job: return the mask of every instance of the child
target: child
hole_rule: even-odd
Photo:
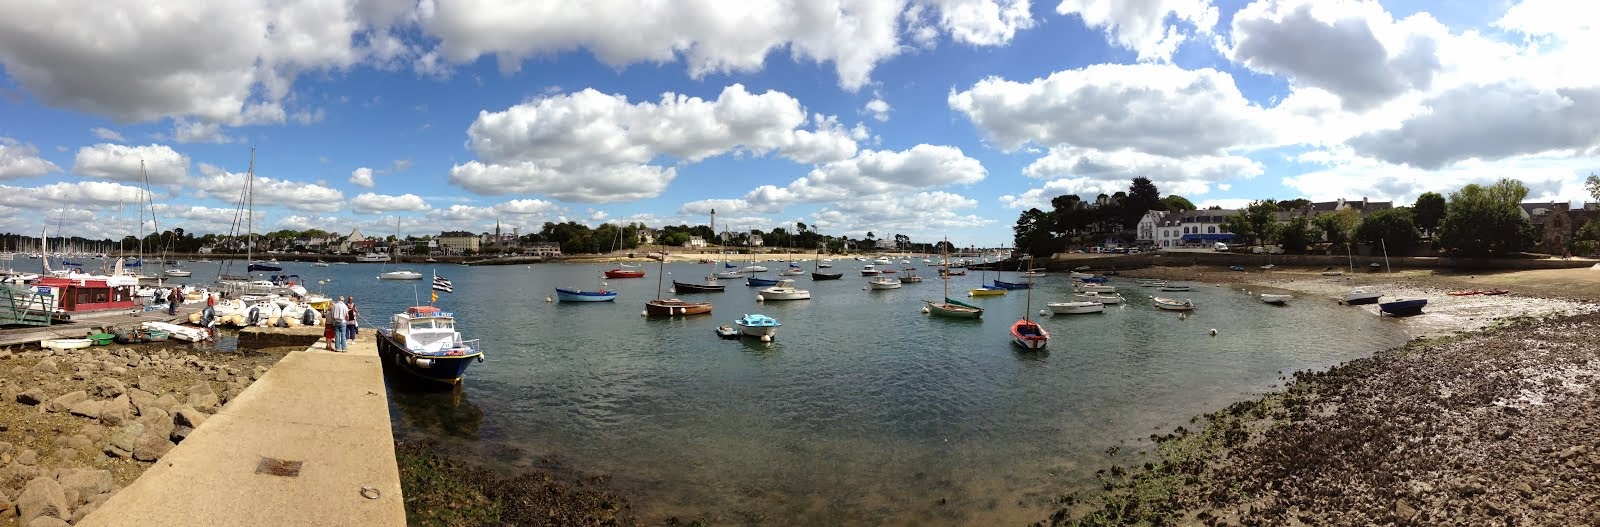
[[[336,330],[330,307],[323,315],[325,324],[324,337],[326,344],[326,350],[335,352],[334,345]],[[341,332],[344,328],[337,328]]]

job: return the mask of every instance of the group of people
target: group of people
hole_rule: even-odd
[[[327,350],[338,352],[347,352],[347,341],[356,338],[358,330],[358,319],[355,296],[339,296],[324,315],[325,325],[324,337],[327,343]]]

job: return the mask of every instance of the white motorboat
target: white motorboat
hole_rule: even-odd
[[[1074,301],[1072,302],[1064,302],[1048,303],[1047,305],[1054,314],[1077,314],[1098,313],[1104,311],[1104,304],[1099,302],[1091,301]]]
[[[1075,292],[1084,293],[1090,292],[1101,293],[1115,293],[1117,289],[1113,286],[1104,284],[1082,283],[1075,285]]]
[[[862,276],[876,276],[880,274],[880,271],[877,270],[874,265],[868,264],[869,265],[864,265],[860,272]]]
[[[802,269],[804,268],[797,267],[792,265],[785,270],[778,274],[787,276],[802,275],[808,273]]]
[[[1070,272],[1069,277],[1074,279],[1078,279],[1091,278],[1095,276],[1091,273],[1077,272],[1079,271]]]
[[[1072,300],[1076,301],[1095,302],[1103,304],[1119,304],[1124,300],[1121,295],[1114,293],[1086,292],[1072,294]]]
[[[1289,300],[1293,299],[1293,295],[1283,294],[1274,294],[1264,293],[1260,295],[1260,300],[1265,303],[1274,304],[1286,304]]]
[[[719,278],[730,279],[738,279],[743,277],[745,273],[738,271],[727,271],[715,273],[715,277]]]
[[[1191,290],[1191,286],[1184,284],[1179,284],[1167,283],[1159,286],[1159,291],[1168,292],[1182,292]]]
[[[170,277],[187,277],[192,276],[192,272],[187,270],[175,269],[168,269],[163,271],[163,274]]]
[[[1189,311],[1195,308],[1194,303],[1190,299],[1179,300],[1152,296],[1151,299],[1154,305],[1161,309],[1179,311]]]
[[[782,324],[768,316],[757,314],[746,314],[734,322],[742,334],[769,341],[775,338],[777,330]]]
[[[801,300],[810,299],[811,295],[809,290],[798,289],[794,287],[795,282],[791,279],[780,279],[778,284],[770,287],[760,289],[759,293],[762,299],[769,301],[796,300]]]
[[[1383,293],[1364,289],[1357,288],[1351,291],[1343,296],[1343,303],[1350,305],[1355,305],[1374,304],[1378,302]]]
[[[399,268],[395,270],[380,273],[378,277],[385,280],[422,280],[423,274],[417,271],[407,268]]]
[[[312,264],[313,267],[328,267],[331,265],[330,264],[324,261],[318,261]]]
[[[356,257],[356,262],[369,263],[374,263],[387,262],[391,261],[390,255],[386,253],[380,253],[370,252]]]
[[[874,264],[883,265],[892,265],[894,261],[884,257],[880,257],[872,261]]]
[[[873,290],[899,289],[902,285],[901,279],[891,276],[884,276],[880,275],[869,280],[869,288]]]
[[[818,264],[818,268],[832,268],[833,259],[822,259]]]
[[[765,272],[769,270],[767,267],[759,265],[750,265],[752,266],[747,266],[742,269],[742,272],[748,273],[753,272]]]

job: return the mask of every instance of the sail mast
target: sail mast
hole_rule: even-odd
[[[253,247],[254,243],[253,222],[253,180],[254,158],[255,149],[252,146],[250,160],[245,188],[247,200],[247,265],[253,261]]]

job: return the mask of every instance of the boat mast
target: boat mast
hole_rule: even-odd
[[[1024,313],[1024,320],[1030,320],[1031,308],[1031,295],[1033,280],[1032,274],[1030,272],[1027,277],[1028,279],[1027,296],[1026,305]],[[1033,257],[1031,255],[1028,260],[1028,266],[1031,270]]]
[[[667,254],[665,251],[661,251],[660,260],[658,270],[658,287],[656,300],[661,300],[661,292],[664,279],[664,265]]]
[[[254,243],[253,222],[253,179],[254,157],[255,150],[252,146],[250,160],[245,188],[247,209],[246,213],[247,223],[247,275],[249,270],[248,266],[253,260],[253,247]]]
[[[1392,267],[1390,267],[1389,260],[1387,253],[1386,244],[1386,239],[1381,238],[1380,243],[1382,247],[1384,255],[1385,267],[1387,274],[1392,274]]]
[[[944,267],[945,272],[943,273],[944,283],[944,292],[945,302],[949,303],[948,286],[950,271],[948,253],[948,237],[945,236],[944,243],[941,247],[944,263]]]

